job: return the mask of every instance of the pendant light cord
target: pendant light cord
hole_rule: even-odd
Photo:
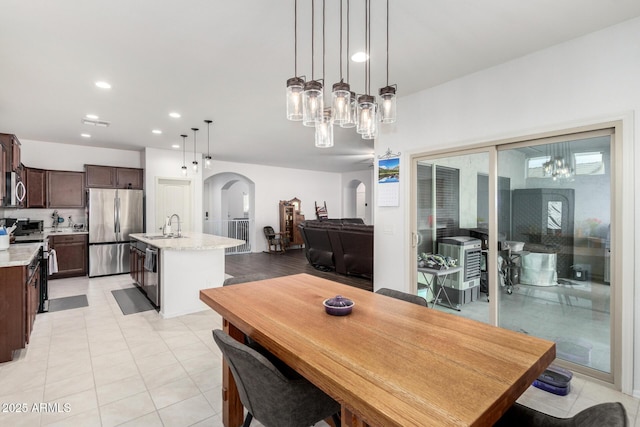
[[[346,48],[347,54],[347,62],[346,73],[347,81],[348,83],[350,78],[349,75],[349,64],[350,42],[350,0],[347,0],[347,44]]]
[[[298,77],[297,68],[297,0],[294,0],[294,77]]]
[[[342,83],[343,79],[343,75],[342,73],[343,67],[343,2],[344,1],[340,0],[340,42],[339,52],[340,72],[340,80]]]
[[[312,56],[311,60],[312,70],[311,69],[312,79],[310,80],[314,81],[315,80],[314,67],[314,58],[315,54],[314,45],[315,22],[315,0],[312,0],[312,21],[311,28],[312,32],[311,39],[311,56]]]
[[[387,20],[386,25],[386,70],[387,78],[386,85],[389,86],[389,0],[387,0],[386,5],[386,16]]]
[[[322,0],[322,76],[323,84],[324,86],[325,78],[325,0]]]

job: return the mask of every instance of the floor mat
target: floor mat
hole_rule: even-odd
[[[84,295],[79,295],[67,297],[51,299],[49,301],[48,311],[53,312],[84,307],[88,306],[87,296],[83,294]]]
[[[124,315],[127,315],[155,309],[155,308],[142,292],[137,288],[125,288],[127,289],[113,290],[112,293]]]

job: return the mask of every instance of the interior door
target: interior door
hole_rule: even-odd
[[[182,232],[187,232],[192,230],[192,183],[190,179],[166,178],[159,178],[156,187],[156,224],[160,231],[162,226],[165,222],[166,218],[176,214],[180,217]],[[172,226],[172,231],[177,231],[177,224],[174,218]]]

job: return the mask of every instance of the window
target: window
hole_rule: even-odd
[[[550,160],[550,156],[542,156],[544,157],[527,158],[527,178],[545,178],[544,169],[544,164]]]
[[[574,153],[575,169],[575,175],[605,175],[605,168],[603,160],[603,152],[583,152],[583,153]]]

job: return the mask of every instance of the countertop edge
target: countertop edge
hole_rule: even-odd
[[[244,244],[245,241],[226,237],[203,233],[195,233],[190,232],[183,233],[183,237],[179,238],[157,239],[149,239],[144,237],[148,233],[137,233],[128,235],[130,238],[160,249],[165,250],[185,251],[188,250],[200,251],[230,248]]]
[[[29,265],[33,258],[37,256],[41,245],[38,243],[23,243],[19,244],[11,244],[7,250],[0,251],[0,268],[9,267],[16,267]]]

